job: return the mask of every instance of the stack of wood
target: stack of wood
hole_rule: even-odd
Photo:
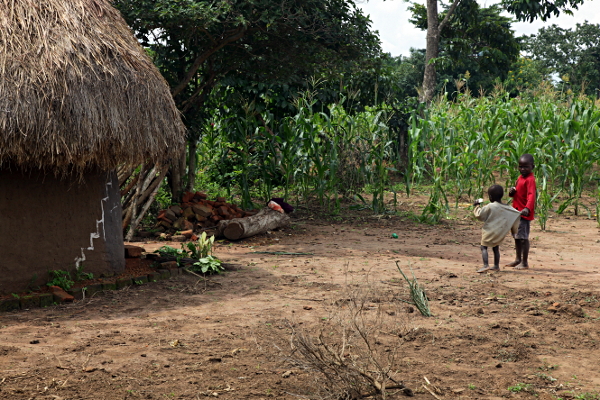
[[[123,220],[122,225],[125,235],[125,240],[130,241],[133,237],[134,233],[146,213],[153,202],[161,184],[169,169],[169,165],[153,164],[143,164],[139,167],[123,166],[117,170],[120,189],[121,189],[121,198],[123,210]],[[129,226],[129,231],[125,232]]]
[[[181,205],[173,205],[166,209],[160,211],[157,217],[156,231],[172,233],[172,232],[179,231],[184,235],[191,237],[194,233],[204,229],[214,228],[218,225],[219,221],[245,217],[256,214],[257,211],[247,211],[243,210],[236,205],[227,203],[225,198],[219,196],[215,201],[207,200],[207,194],[199,192],[186,192],[183,196]]]

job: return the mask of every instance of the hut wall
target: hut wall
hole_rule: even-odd
[[[96,170],[85,172],[83,183],[75,177],[56,177],[52,174],[37,170],[24,171],[13,167],[0,169],[0,294],[18,293],[32,286],[41,286],[47,282],[49,270],[63,270],[74,271],[76,265],[82,266],[84,272],[92,272],[94,276],[118,274],[125,269],[124,249],[121,225],[122,214],[119,189],[116,173]]]

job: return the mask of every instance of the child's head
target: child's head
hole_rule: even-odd
[[[503,196],[504,192],[503,187],[499,185],[492,185],[488,190],[488,195],[491,202],[500,202]]]
[[[532,155],[530,154],[523,154],[519,159],[519,170],[522,176],[525,177],[532,173],[531,172],[534,168],[534,159]]]

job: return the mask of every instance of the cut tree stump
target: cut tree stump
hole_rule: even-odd
[[[266,232],[271,230],[288,226],[291,221],[290,217],[283,213],[278,212],[267,207],[260,210],[257,214],[243,218],[236,218],[229,220],[223,220],[219,222],[217,229],[217,237],[224,237],[229,240],[237,240],[249,237]]]

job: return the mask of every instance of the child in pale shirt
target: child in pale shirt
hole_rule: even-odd
[[[479,220],[483,221],[481,247],[483,262],[483,267],[477,270],[477,273],[482,273],[488,271],[499,271],[499,264],[500,260],[499,245],[503,240],[509,231],[516,233],[518,229],[520,220],[521,213],[512,207],[501,202],[504,192],[502,186],[498,185],[492,185],[488,190],[488,194],[490,201],[488,205],[481,207],[480,200],[475,203],[474,214]],[[488,256],[488,247],[492,247],[494,254],[494,263],[493,267],[489,267]]]

